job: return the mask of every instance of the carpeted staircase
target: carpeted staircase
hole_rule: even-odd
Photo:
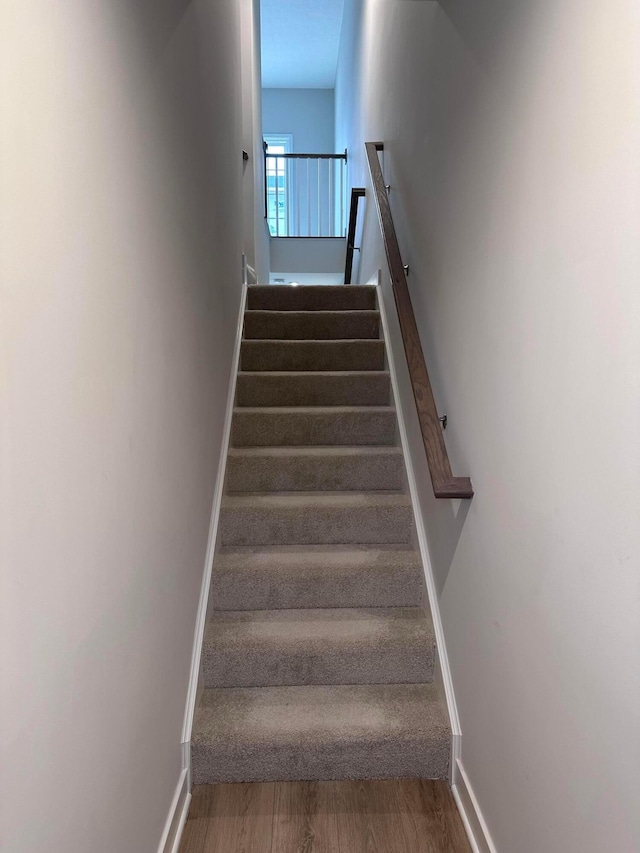
[[[313,287],[253,286],[249,288],[225,490],[218,531],[219,550],[214,565],[202,661],[203,689],[196,712],[192,741],[193,782],[402,777],[444,778],[448,771],[451,736],[446,711],[432,682],[436,653],[433,629],[424,601],[422,564],[414,543],[413,511],[405,480],[376,301],[375,288],[364,286]]]

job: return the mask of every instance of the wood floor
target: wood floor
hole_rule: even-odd
[[[286,782],[196,786],[179,853],[470,853],[470,848],[452,795],[446,783],[415,780],[384,780],[380,781],[326,782]]]

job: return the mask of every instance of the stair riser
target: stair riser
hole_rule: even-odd
[[[254,310],[372,310],[376,307],[375,288],[355,285],[347,286],[289,287],[291,286],[252,286],[248,288],[247,307]]]
[[[288,312],[249,311],[245,313],[244,338],[249,339],[325,340],[332,339],[377,339],[379,335],[379,313],[371,311],[351,312],[310,312],[304,313]]]
[[[297,578],[290,572],[264,570],[249,577],[244,573],[214,569],[211,584],[211,607],[215,610],[257,610],[280,609],[378,607],[409,607],[420,606],[423,594],[423,580],[421,570],[411,567],[402,569],[392,567],[385,571],[368,572],[361,569],[346,571],[336,574],[318,573],[315,577]]]
[[[311,750],[303,748],[301,744],[288,745],[266,743],[248,748],[245,744],[227,744],[223,747],[214,748],[199,744],[192,744],[192,772],[194,785],[230,782],[404,778],[447,779],[449,764],[449,744],[426,745],[418,739],[396,738],[390,732],[387,737],[365,743],[329,742],[317,745]]]
[[[305,508],[264,508],[255,507],[223,508],[220,517],[220,537],[222,545],[350,544],[410,544],[412,529],[412,514],[410,506],[387,506],[337,507],[314,507],[312,512]]]
[[[372,646],[366,649],[347,649],[331,654],[318,648],[313,651],[302,648],[297,651],[270,648],[254,649],[221,650],[212,645],[204,645],[203,652],[203,675],[206,688],[357,684],[425,683],[433,680],[434,649],[426,645],[388,649]]]
[[[285,446],[391,445],[395,444],[396,424],[395,411],[375,412],[246,412],[236,410],[233,417],[232,430],[232,445],[237,447]]]
[[[239,373],[237,379],[237,405],[241,407],[316,406],[345,406],[388,405],[390,396],[389,374],[385,373],[320,373],[316,374],[300,373],[257,373],[247,374]]]
[[[383,340],[325,341],[277,341],[243,340],[241,352],[241,369],[245,371],[302,371],[383,370],[385,361],[384,344]]]
[[[401,454],[391,452],[385,455],[321,456],[314,457],[304,456],[291,457],[230,455],[227,464],[227,491],[231,493],[246,492],[310,491],[347,491],[354,490],[371,491],[382,490],[397,491],[403,487],[403,463]]]

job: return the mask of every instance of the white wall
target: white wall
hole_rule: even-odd
[[[193,640],[241,284],[241,173],[239,13],[233,0],[166,0],[161,3],[101,0],[69,0],[61,5],[35,0],[7,0],[0,10],[0,133],[1,277],[0,340],[0,560],[1,566],[0,845],[12,853],[139,853],[156,851],[181,768],[180,743]]]
[[[411,265],[410,288],[437,399],[450,424],[446,436],[455,474],[470,474],[477,494],[470,506],[432,500],[425,467],[421,467],[425,514],[463,732],[462,760],[500,853],[631,853],[640,849],[640,526],[640,240],[640,67],[640,10],[630,0],[514,3],[503,0],[441,0],[440,4],[399,0],[347,0],[336,99],[336,148],[349,147],[353,185],[364,180],[363,140],[385,140],[384,167],[405,261]],[[373,201],[367,200],[362,280],[384,263]],[[421,451],[414,421],[411,430],[416,459]]]
[[[341,274],[343,284],[346,248],[345,238],[302,238],[291,239],[273,239],[271,247],[271,262],[274,273],[300,273]]]
[[[289,133],[293,135],[293,152],[321,154],[334,153],[334,89],[298,89],[264,88],[262,92],[263,130],[265,134]],[[290,233],[296,236],[320,235],[325,236],[340,232],[339,211],[331,201],[329,190],[330,180],[335,189],[339,186],[339,168],[336,161],[303,160],[289,161],[287,179],[290,190],[288,209]],[[272,259],[271,269],[276,270]],[[340,194],[334,189],[335,198]],[[321,195],[318,201],[318,187]]]
[[[299,153],[334,153],[334,89],[272,89],[264,88],[262,92],[263,132],[267,134],[274,133],[293,133],[293,151]]]

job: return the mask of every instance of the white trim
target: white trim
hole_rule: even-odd
[[[245,262],[245,272],[247,283],[252,284],[257,284],[257,277],[256,270],[252,266]]]
[[[498,853],[491,836],[470,783],[460,759],[455,764],[452,791],[473,851],[473,853]]]
[[[178,853],[181,840],[188,813],[191,797],[188,785],[188,768],[183,766],[174,794],[158,849],[158,853]]]
[[[452,734],[452,750],[450,764],[450,781],[454,780],[453,775],[461,750],[461,731],[439,606],[432,566],[429,555],[426,535],[415,476],[413,460],[410,451],[403,411],[400,401],[394,358],[391,350],[387,316],[381,293],[381,270],[368,283],[377,285],[377,297],[394,399],[402,449],[404,457],[410,495],[413,505],[418,543],[422,561],[435,634],[439,660]]]
[[[183,761],[189,772],[189,789],[191,785],[190,774],[190,751],[189,747],[199,683],[200,665],[212,569],[216,546],[218,523],[221,505],[230,437],[240,353],[246,297],[247,297],[246,262],[244,262],[242,290],[230,376],[218,471],[213,500],[205,562],[195,629],[190,676],[182,735]]]

